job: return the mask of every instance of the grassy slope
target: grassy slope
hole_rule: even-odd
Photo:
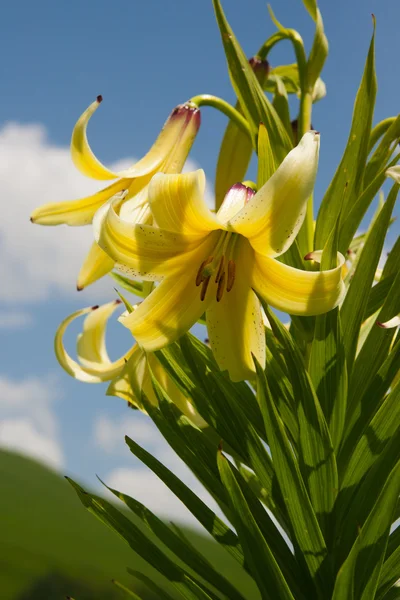
[[[113,577],[132,587],[133,580],[126,572],[127,566],[145,573],[153,578],[157,576],[121,539],[86,511],[69,485],[64,479],[36,462],[12,453],[0,451],[0,475],[1,479],[0,510],[1,519],[0,548],[0,587],[2,600],[59,600],[70,594],[78,600],[112,600],[125,597],[110,582]],[[209,559],[213,564],[217,562],[223,572],[243,590],[244,581],[235,563],[211,541],[190,531],[190,539]]]

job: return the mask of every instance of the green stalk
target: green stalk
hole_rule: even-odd
[[[191,98],[189,102],[195,105],[199,108],[202,106],[210,106],[218,110],[227,116],[231,120],[235,122],[239,128],[251,138],[251,134],[249,125],[246,119],[231,105],[227,102],[215,96],[207,94],[202,94]]]

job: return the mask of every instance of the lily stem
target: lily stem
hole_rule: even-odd
[[[314,234],[313,219],[313,198],[312,194],[308,200],[305,220],[299,233],[298,240],[300,250],[303,255],[313,249],[313,238]],[[308,131],[311,129],[312,99],[312,93],[308,90],[302,90],[300,104],[298,125],[299,139]]]
[[[227,116],[231,120],[235,122],[239,128],[251,138],[251,133],[249,125],[247,121],[232,105],[218,97],[207,94],[202,94],[191,98],[189,102],[195,105],[199,108],[202,106],[210,106],[218,110]]]

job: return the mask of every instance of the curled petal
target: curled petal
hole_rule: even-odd
[[[255,372],[252,354],[254,354],[260,364],[265,366],[265,340],[264,325],[259,301],[251,287],[250,278],[252,256],[253,252],[248,243],[244,239],[238,248],[238,256],[235,282],[230,292],[225,291],[220,302],[213,302],[207,310],[206,315],[208,335],[215,358],[221,370],[228,370],[230,378],[234,381],[239,381],[252,378]]]
[[[100,248],[96,242],[93,243],[89,252],[85,259],[78,276],[77,285],[77,290],[80,291],[86,287],[109,273],[114,267],[114,261]]]
[[[204,301],[200,300],[200,288],[195,286],[196,271],[194,266],[192,270],[188,264],[186,271],[178,275],[171,276],[163,280],[139,306],[135,311],[126,316],[120,318],[121,323],[129,329],[141,347],[147,351],[155,351],[175,341],[191,328],[203,314],[211,300],[215,299],[216,285],[212,279]]]
[[[183,174],[171,174],[167,175],[160,173],[156,174],[151,181],[149,188],[149,201],[154,218],[159,227],[169,231],[202,237],[206,233],[221,227],[217,218],[209,209],[204,201],[205,177],[203,169]]]
[[[385,171],[386,178],[387,177],[389,177],[393,179],[396,183],[400,184],[400,166],[394,166],[389,168]]]
[[[377,325],[382,328],[390,328],[399,327],[400,325],[400,315],[394,317],[388,321],[384,322],[385,323],[379,322],[377,320]]]
[[[198,122],[196,132],[199,124],[199,111],[179,106],[171,115],[166,122],[156,141],[148,153],[140,160],[128,169],[117,172],[111,171],[96,158],[91,149],[87,139],[87,126],[91,117],[98,107],[102,97],[98,97],[96,101],[91,104],[78,120],[73,131],[71,143],[71,152],[73,161],[77,168],[85,175],[94,179],[105,180],[120,178],[133,178],[140,177],[156,171],[161,164],[167,157],[178,140],[191,118]]]
[[[183,261],[187,262],[192,254],[199,248],[199,239],[190,237],[181,233],[175,233],[167,231],[148,225],[131,223],[120,218],[115,209],[119,207],[113,203],[101,208],[96,215],[94,221],[94,231],[95,239],[99,245],[117,264],[118,269],[131,275],[146,280],[157,280],[174,273],[182,267]],[[206,246],[209,245],[206,238]]]
[[[36,224],[45,225],[53,225],[66,224],[70,226],[83,226],[91,223],[97,210],[113,197],[127,188],[129,185],[129,180],[120,180],[93,195],[77,200],[45,204],[35,209],[31,215],[31,221]]]
[[[115,301],[99,307],[86,308],[75,312],[62,321],[56,333],[54,344],[57,359],[66,372],[75,378],[88,383],[97,383],[110,380],[120,372],[132,350],[128,351],[124,356],[114,362],[110,361],[106,351],[104,338],[108,319],[120,303]],[[63,338],[68,325],[77,318],[86,314],[87,316],[84,322],[83,331],[78,337],[77,350],[78,362],[71,358],[64,347]]]
[[[319,133],[311,131],[304,135],[300,142],[286,157],[274,174],[236,216],[229,221],[229,228],[247,237],[255,250],[263,255],[272,257],[281,255],[289,248],[297,234],[303,222],[306,210],[306,204],[313,190],[318,165],[319,145]]]
[[[345,292],[345,288],[342,278],[342,268],[345,261],[342,255],[338,254],[338,266],[333,269],[321,271],[303,271],[286,265],[276,260],[255,253],[255,264],[252,273],[252,286],[263,299],[272,306],[287,313],[297,315],[316,315],[325,313],[336,307],[341,301]]]

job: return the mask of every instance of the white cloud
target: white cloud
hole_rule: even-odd
[[[11,330],[20,329],[31,326],[33,322],[32,315],[26,312],[9,310],[11,311],[0,311],[0,329],[5,330]]]
[[[39,431],[31,420],[22,418],[17,419],[9,419],[4,421],[0,421],[0,446],[7,449],[23,454],[27,455],[40,461],[55,469],[60,469],[63,465],[64,460],[60,446],[54,438]]]
[[[71,161],[69,148],[54,145],[47,138],[46,128],[39,124],[30,124],[7,123],[0,131],[0,191],[4,206],[0,223],[0,300],[4,302],[31,302],[42,301],[56,293],[76,295],[76,280],[80,267],[93,239],[90,227],[69,227],[65,226],[47,227],[32,224],[29,219],[32,210],[43,203],[77,199],[103,188],[102,183],[86,178],[78,172]],[[83,304],[96,297],[98,301],[113,294],[113,282],[107,278],[80,292]],[[120,165],[124,167],[132,163],[132,159],[125,159],[112,166],[115,170]],[[194,170],[198,166],[191,161],[188,166]],[[207,197],[210,202],[212,195],[208,189]]]
[[[63,454],[58,437],[58,424],[52,404],[57,398],[57,388],[56,381],[52,378],[45,379],[33,377],[22,380],[13,380],[5,376],[0,376],[0,447],[11,449],[33,457],[55,468],[60,468],[63,464]]]
[[[96,445],[102,448],[105,452],[117,454],[123,453],[126,455],[127,449],[124,440],[125,435],[127,435],[142,445],[145,445],[153,440],[156,434],[156,430],[149,420],[142,419],[140,415],[127,417],[125,416],[118,419],[112,419],[105,415],[100,415],[95,418],[93,433],[93,439]]]

